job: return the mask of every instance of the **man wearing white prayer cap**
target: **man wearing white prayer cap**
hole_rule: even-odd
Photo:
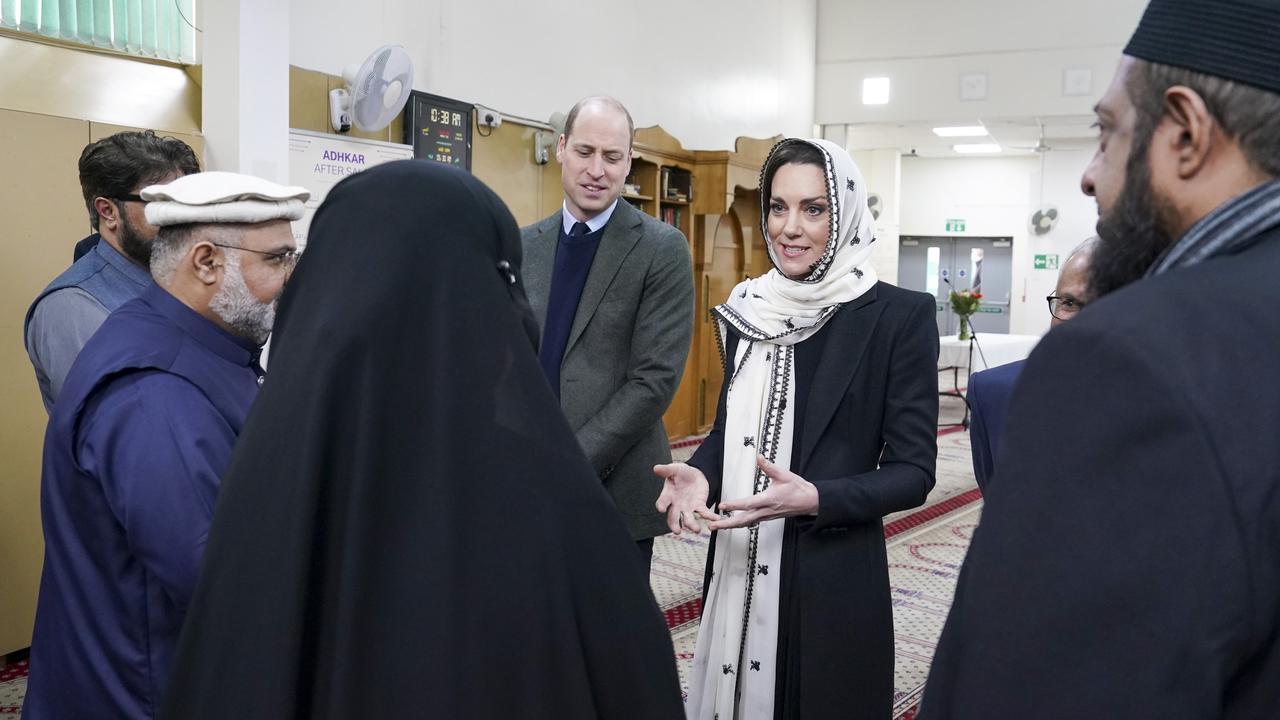
[[[23,716],[29,719],[82,717],[150,718],[161,700],[171,658],[198,574],[220,478],[262,379],[258,356],[274,321],[275,305],[297,257],[289,221],[300,219],[308,191],[233,173],[205,172],[141,190],[148,222],[160,228],[150,256],[154,284],[110,315],[78,356],[54,405],[46,435],[42,479],[42,516],[46,547],[30,661],[30,674]]]

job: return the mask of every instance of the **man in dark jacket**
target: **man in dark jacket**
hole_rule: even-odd
[[[975,477],[979,488],[985,492],[995,473],[995,459],[999,449],[1012,392],[1025,364],[1025,359],[973,373],[969,379],[966,397],[971,410],[970,440]],[[1092,299],[1088,292],[1088,264],[1097,240],[1096,236],[1090,238],[1073,250],[1062,267],[1053,294],[1047,298],[1051,317],[1051,329],[1072,318]]]
[[[1094,254],[1090,288],[1099,295],[1121,286],[1042,341],[1030,358],[1013,398],[999,467],[1018,482],[994,484],[965,564],[923,701],[921,718],[1061,717],[1272,718],[1280,701],[1280,400],[1280,314],[1277,310],[1280,258],[1280,29],[1280,4],[1255,0],[1153,0],[1126,50],[1113,83],[1097,107],[1101,146],[1082,179],[1085,192],[1098,198],[1102,243]]]

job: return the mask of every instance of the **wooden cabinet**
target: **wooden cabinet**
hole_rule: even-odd
[[[706,432],[714,422],[717,403],[723,379],[723,370],[710,309],[725,300],[734,286],[744,279],[764,274],[772,267],[763,238],[759,185],[760,171],[768,152],[780,137],[766,139],[739,138],[733,151],[695,151],[694,189],[692,207],[694,213],[693,258],[697,292],[697,306],[693,356],[697,358],[691,377],[687,374],[683,385],[689,385],[694,393],[694,424],[698,432]]]
[[[632,168],[623,197],[643,212],[678,228],[692,244],[694,236],[694,216],[692,204],[696,196],[695,183],[696,165],[693,152],[685,150],[677,140],[659,126],[636,130]],[[699,362],[698,346],[696,336],[686,363],[685,371],[674,398],[663,419],[669,437],[677,438],[698,432],[697,415]]]

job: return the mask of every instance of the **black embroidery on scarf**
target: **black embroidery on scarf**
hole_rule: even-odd
[[[745,350],[741,360],[734,369],[729,381],[729,385],[726,394],[731,391],[736,380],[741,370],[747,363],[755,346],[755,342],[750,342]]]
[[[757,564],[757,573],[761,575],[768,575],[769,571],[769,565]]]
[[[772,342],[805,328],[791,328],[770,336],[751,324],[738,312],[726,304],[722,304],[712,309],[713,316],[720,318],[726,325],[730,327],[740,336],[751,340]],[[838,310],[842,305],[838,303],[823,308],[821,312],[810,327],[817,326],[824,322],[826,318]],[[723,346],[720,342],[722,364],[725,360]],[[717,333],[721,332],[717,327]]]
[[[725,345],[722,330],[722,323],[713,310],[709,313],[712,317],[715,336],[715,344],[720,357],[722,373],[727,373],[729,369],[729,362],[725,352]]]
[[[760,671],[761,667],[760,661],[756,660],[751,660],[750,663],[750,670],[755,671]]]
[[[722,670],[723,674],[727,675],[734,674],[731,663],[722,665]]]
[[[778,446],[785,417],[786,398],[789,387],[794,357],[794,346],[779,346],[776,351],[771,367],[768,399],[758,452],[771,462],[777,462]],[[747,576],[738,660],[739,667],[743,662],[755,586],[756,572]],[[748,553],[747,564],[751,568],[764,567],[758,563],[759,525],[749,527]],[[758,495],[769,487],[768,477],[758,466],[754,472],[753,493]]]
[[[864,277],[863,271],[855,267],[852,271],[859,280]]]
[[[835,254],[839,247],[839,237],[840,215],[842,206],[838,181],[834,167],[834,162],[830,154],[825,148],[814,144],[821,152],[825,161],[825,175],[829,204],[829,240],[822,256],[810,269],[809,273],[802,282],[815,283],[822,280],[833,261]]]
[[[744,447],[754,447],[755,443],[755,439],[749,435],[744,438]]]
[[[848,191],[852,192],[856,192],[856,184],[853,178],[851,177],[846,179],[846,186]]]

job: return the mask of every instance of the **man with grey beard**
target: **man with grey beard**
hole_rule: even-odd
[[[275,304],[297,259],[290,221],[300,218],[308,191],[234,173],[197,173],[140,191],[148,223],[160,228],[151,250],[152,285],[111,314],[79,354],[53,407],[46,436],[42,480],[42,514],[46,551],[38,602],[24,715],[31,718],[92,717],[147,718],[161,701],[172,653],[195,585],[220,479],[263,377],[258,357],[274,320]]]

